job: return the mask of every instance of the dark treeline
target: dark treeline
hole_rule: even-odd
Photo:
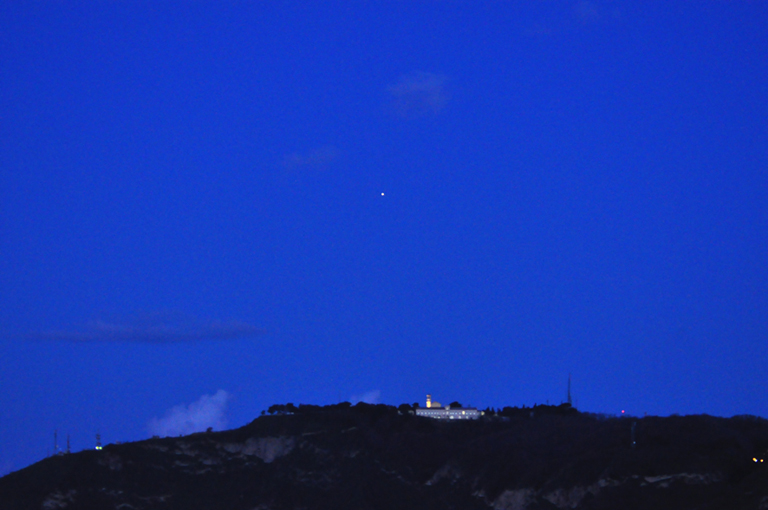
[[[270,415],[293,414],[305,414],[325,412],[333,412],[351,409],[357,412],[368,413],[386,413],[413,414],[414,410],[421,407],[418,403],[409,404],[403,403],[396,407],[384,404],[370,404],[362,402],[353,405],[349,402],[343,402],[324,406],[309,404],[301,404],[297,406],[292,403],[271,405],[262,415],[266,413]],[[557,415],[564,416],[582,414],[568,403],[557,405],[540,405],[516,407],[506,406],[502,408],[495,408],[489,407],[483,410],[484,418],[504,417],[508,418],[519,417],[526,417],[549,415]],[[448,405],[452,408],[462,408],[461,404],[456,401]]]

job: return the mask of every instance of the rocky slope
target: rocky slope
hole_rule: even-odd
[[[540,509],[768,509],[768,463],[754,462],[768,450],[768,421],[753,417],[717,418],[706,416],[626,418],[608,418],[583,414],[567,407],[506,408],[476,421],[447,423],[410,415],[407,406],[341,405],[324,407],[300,406],[294,413],[260,417],[242,428],[173,438],[158,438],[49,458],[0,479],[0,509],[27,509],[290,509],[484,509],[507,510]]]

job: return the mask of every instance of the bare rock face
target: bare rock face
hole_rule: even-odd
[[[57,491],[48,495],[41,505],[42,510],[55,510],[69,507],[73,502],[77,491],[71,490],[64,493]]]
[[[106,453],[103,457],[99,459],[99,464],[107,467],[112,471],[120,471],[123,467],[121,458],[117,455],[112,453]]]
[[[230,453],[258,457],[266,463],[271,463],[276,459],[289,454],[294,448],[296,440],[292,437],[284,437],[273,437],[251,438],[247,439],[244,443],[234,444],[230,443],[221,445],[223,449]]]
[[[529,488],[524,489],[508,490],[504,491],[493,503],[494,510],[526,510],[534,500],[534,491]]]
[[[434,485],[442,481],[446,480],[452,482],[458,479],[462,476],[461,470],[454,464],[446,464],[439,469],[426,484],[429,485]]]
[[[582,501],[588,494],[596,495],[601,491],[598,483],[588,486],[576,486],[568,488],[559,488],[543,496],[546,500],[550,502],[560,509],[576,509]]]
[[[754,417],[716,418],[707,416],[625,419],[587,415],[570,408],[539,406],[536,410],[509,408],[468,422],[445,422],[417,416],[385,405],[281,406],[278,415],[264,416],[239,429],[108,445],[101,450],[53,456],[0,479],[0,510],[58,509],[207,510],[214,508],[233,510],[358,510],[362,508],[373,510],[599,510],[622,508],[665,510],[768,510],[768,464],[755,459],[768,457],[768,421]]]

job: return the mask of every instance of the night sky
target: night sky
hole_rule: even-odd
[[[0,13],[0,475],[53,454],[54,431],[75,450],[93,447],[97,431],[105,443],[245,425],[273,403],[424,402],[425,396],[486,408],[563,402],[571,373],[574,402],[583,411],[616,414],[768,414],[768,2],[603,1],[409,2],[2,2]]]

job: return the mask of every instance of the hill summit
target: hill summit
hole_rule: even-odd
[[[705,415],[633,418],[618,418],[582,413],[567,405],[488,410],[477,420],[449,421],[416,416],[411,407],[344,403],[330,406],[280,405],[239,429],[107,445],[103,449],[50,457],[0,479],[0,509],[57,509],[249,509],[469,509],[520,510],[549,509],[768,509],[768,420],[751,416],[720,418]]]

